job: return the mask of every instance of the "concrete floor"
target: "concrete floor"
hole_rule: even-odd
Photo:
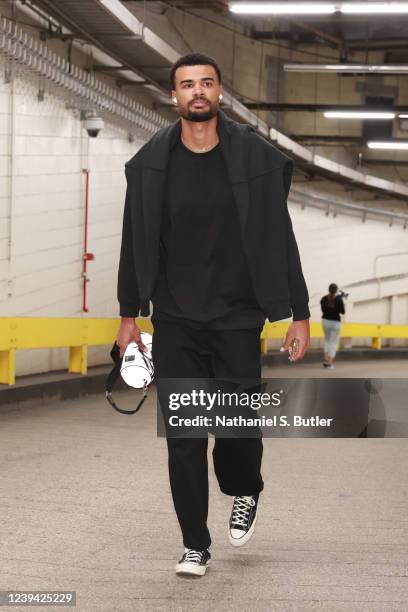
[[[353,361],[337,360],[334,364],[334,369],[328,370],[323,367],[321,363],[309,363],[305,361],[301,361],[294,363],[287,362],[287,364],[267,366],[263,368],[263,377],[292,377],[307,378],[311,377],[320,378],[326,377],[339,378],[347,377],[392,378],[408,378],[408,359],[364,359]]]
[[[130,417],[117,414],[106,402],[103,395],[63,401],[53,398],[6,405],[1,409],[0,458],[2,466],[0,484],[1,539],[0,560],[0,590],[76,590],[78,610],[82,612],[185,611],[190,610],[306,612],[317,610],[327,612],[406,612],[408,608],[408,505],[407,440],[403,438],[375,439],[264,439],[263,473],[265,484],[255,536],[245,547],[236,550],[228,544],[226,528],[232,500],[219,492],[211,465],[209,524],[213,540],[212,565],[203,579],[191,580],[175,577],[174,567],[183,550],[168,484],[166,440],[156,438],[156,408],[154,391],[138,414]],[[316,364],[299,363],[263,368],[264,377],[343,376],[406,377],[406,359],[350,362],[339,362],[331,372]],[[115,397],[128,407],[132,397],[131,393],[119,393]]]
[[[184,611],[369,612],[406,612],[408,608],[408,512],[407,439],[265,439],[263,467],[265,489],[260,499],[260,513],[254,538],[242,549],[234,549],[228,543],[226,529],[232,499],[219,492],[211,465],[209,524],[213,540],[213,563],[204,578],[192,580],[175,577],[174,567],[183,550],[168,484],[166,440],[156,438],[156,413],[154,392],[137,415],[129,417],[114,412],[102,395],[63,401],[57,398],[5,406],[1,412],[0,481],[1,540],[0,557],[0,590],[76,590],[77,610],[84,612]],[[322,373],[318,365],[296,364],[296,377],[310,369],[319,377]],[[369,364],[383,375],[390,364],[395,372],[395,360],[378,370],[378,362]],[[130,393],[119,393],[122,404],[129,403]],[[273,370],[275,375],[282,376],[285,366]],[[342,371],[340,366],[329,375]]]

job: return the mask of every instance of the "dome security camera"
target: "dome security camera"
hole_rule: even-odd
[[[84,122],[84,126],[87,131],[89,137],[96,138],[100,131],[104,129],[104,122],[102,118],[95,116],[87,117]]]
[[[85,128],[87,132],[89,137],[94,138],[98,136],[100,131],[104,129],[104,121],[98,114],[96,110],[82,109],[80,112],[80,118],[83,123],[83,127]]]

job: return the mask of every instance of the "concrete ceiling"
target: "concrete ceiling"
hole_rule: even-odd
[[[116,68],[108,65],[95,65],[94,70],[99,70],[126,82],[126,72],[133,77],[127,81],[137,87],[136,91],[147,90],[159,106],[168,100],[170,66],[181,54],[135,16],[141,8],[161,13],[176,5],[181,10],[195,9],[216,12],[232,20],[223,1],[203,2],[140,2],[129,0],[66,0],[59,2],[52,0],[26,0],[30,4],[53,18],[71,31],[74,36],[91,43],[109,55],[117,64]],[[263,20],[262,29],[259,18],[245,18],[244,25],[248,35],[255,38],[273,36],[284,39],[291,46],[310,44],[338,48],[338,59],[344,61],[355,51],[349,46],[364,39],[369,45],[374,42],[383,45],[383,55],[396,51],[394,47],[408,23],[408,16],[385,22],[383,17],[375,18],[367,25],[367,20],[334,17],[332,18],[308,18],[301,21],[286,18],[274,19],[273,28],[268,26],[269,20]],[[237,100],[224,85],[224,99],[226,112],[238,120],[255,125],[261,134],[274,142],[298,161],[298,166],[311,176],[316,174],[363,188],[387,194],[391,197],[408,199],[408,187],[401,183],[382,179],[355,170],[316,154],[301,145],[294,132],[290,137],[269,126],[253,113],[257,103],[245,104],[245,100]],[[330,143],[335,146],[345,146],[343,140],[334,138]],[[48,36],[58,37],[58,31],[50,29]],[[132,8],[140,8],[137,13]],[[406,53],[403,47],[399,52]],[[173,112],[169,106],[168,113]]]

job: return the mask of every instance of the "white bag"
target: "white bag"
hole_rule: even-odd
[[[146,347],[147,351],[140,350],[137,344],[133,342],[128,345],[123,357],[120,373],[125,383],[134,388],[140,389],[150,385],[154,376],[154,370],[152,358],[152,336],[145,332],[141,332],[141,340]]]
[[[120,356],[120,350],[116,340],[110,353],[112,359],[115,364],[108,376],[105,385],[105,396],[110,405],[117,411],[121,413],[130,415],[138,412],[146,398],[149,385],[154,381],[154,369],[152,357],[152,336],[145,332],[141,332],[141,339],[147,350],[142,352],[136,343],[130,343],[127,347],[122,359]],[[116,404],[112,394],[113,387],[120,375],[126,384],[134,388],[142,390],[142,396],[135,409],[129,410],[120,409]]]

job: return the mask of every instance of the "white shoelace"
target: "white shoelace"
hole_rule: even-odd
[[[203,555],[203,551],[198,551],[191,549],[187,549],[186,548],[184,561],[187,562],[200,563],[202,559]]]
[[[256,502],[251,496],[238,496],[234,498],[234,502],[231,519],[231,524],[235,525],[239,525],[245,528],[247,527],[248,513],[249,515],[250,508],[254,506]]]

